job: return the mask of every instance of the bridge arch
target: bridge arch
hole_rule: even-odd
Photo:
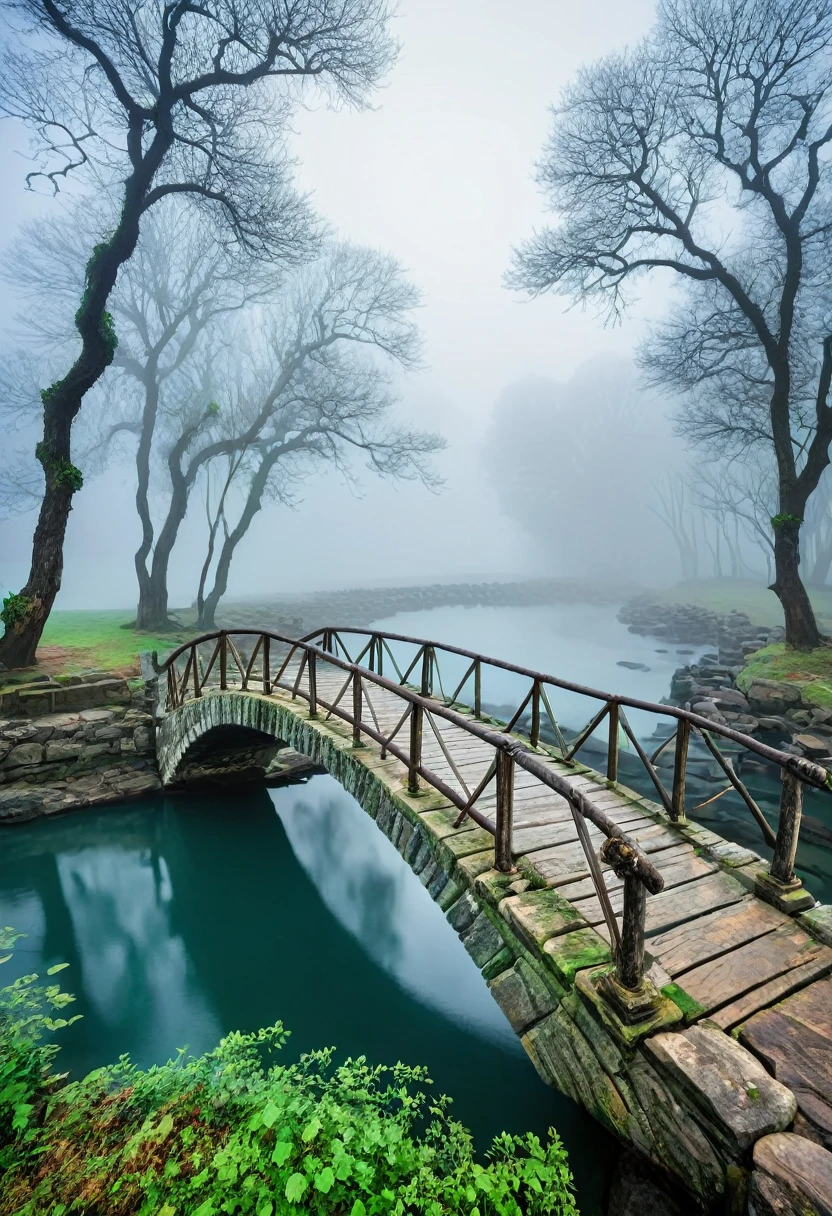
[[[689,1025],[707,1012],[644,951],[646,894],[665,885],[653,862],[675,859],[671,886],[703,873],[747,902],[748,890],[725,872],[724,853],[756,877],[769,877],[761,858],[747,850],[739,860],[734,846],[670,813],[683,795],[688,732],[714,725],[673,707],[650,706],[559,683],[606,700],[602,710],[568,747],[557,727],[560,749],[540,745],[540,709],[550,677],[514,668],[531,679],[531,691],[509,724],[497,724],[480,710],[479,664],[507,665],[456,650],[473,662],[453,694],[436,696],[433,681],[438,646],[416,639],[417,659],[395,680],[381,675],[382,650],[395,635],[372,635],[356,660],[341,657],[338,630],[325,630],[301,641],[253,631],[209,635],[175,651],[162,668],[168,682],[156,741],[162,781],[170,783],[198,741],[229,727],[285,744],[329,771],[372,817],[444,910],[544,1080],[580,1103],[619,1137],[667,1168],[707,1205],[723,1193],[757,1137],[789,1125],[796,1107],[794,1095],[771,1077],[751,1053],[715,1025]],[[677,738],[673,793],[653,805],[616,783],[617,742],[629,703],[676,718]],[[785,808],[801,780],[826,788],[826,772],[748,739],[749,748],[783,765]],[[573,761],[578,748],[606,714],[611,721],[608,779]],[[741,1133],[743,1097],[753,1089],[753,1131]],[[776,842],[779,849],[799,825],[799,816],[781,823]],[[458,703],[468,678],[474,685],[474,713]],[[821,950],[814,976],[832,971],[832,950]],[[707,1087],[715,1072],[725,1103],[715,1106]],[[602,842],[601,860],[618,876],[610,891],[595,851]],[[515,733],[524,710],[531,706],[525,737]],[[661,906],[682,906],[690,885]],[[415,667],[422,686],[407,683]],[[653,767],[657,793],[664,790]],[[566,856],[568,874],[557,870]]]

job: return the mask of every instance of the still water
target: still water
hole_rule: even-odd
[[[164,1061],[182,1045],[201,1053],[232,1028],[254,1029],[280,1019],[293,1032],[285,1053],[292,1058],[313,1047],[336,1045],[343,1055],[365,1054],[375,1062],[427,1064],[437,1089],[455,1097],[455,1114],[472,1130],[481,1151],[497,1132],[558,1129],[569,1151],[584,1216],[598,1216],[617,1148],[587,1114],[541,1082],[465,950],[418,880],[354,800],[331,778],[319,775],[302,785],[215,797],[183,796],[73,814],[5,830],[0,840],[0,921],[27,933],[1,980],[64,960],[72,965],[61,977],[84,1018],[62,1034],[61,1067],[78,1076],[127,1052],[141,1065]]]

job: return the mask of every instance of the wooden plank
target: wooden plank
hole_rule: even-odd
[[[695,920],[649,937],[647,948],[651,955],[659,960],[668,973],[675,978],[694,967],[775,930],[786,923],[786,918],[770,906],[750,895],[731,906],[711,911]]]
[[[645,933],[655,932],[700,916],[705,909],[714,906],[724,906],[742,895],[726,883],[719,882],[700,887],[716,871],[714,866],[693,857],[688,865],[680,862],[666,869],[659,867],[666,884],[666,890],[658,895],[649,897],[646,908]],[[590,924],[597,925],[603,920],[599,901],[594,897],[573,903]],[[620,888],[610,895],[613,909],[618,916],[623,912],[624,890]]]
[[[763,1010],[829,974],[832,969],[832,950],[828,954],[812,959],[787,971],[754,989],[709,1016],[724,1029],[732,1029]],[[683,979],[681,987],[686,987]]]
[[[817,943],[796,925],[788,923],[775,931],[690,970],[684,976],[683,989],[708,1012],[716,1011],[795,969],[809,967],[808,976],[813,967],[818,967],[817,976],[832,969],[832,950]],[[758,994],[728,1015],[732,1025],[783,994],[774,984],[771,998],[766,994]]]
[[[566,884],[562,893],[564,897],[574,901],[590,897],[596,892],[593,879],[589,878]],[[690,852],[690,846],[686,843],[679,843],[663,850],[652,859],[657,868],[662,872],[665,865],[682,856],[687,856]],[[602,865],[602,870],[608,890],[612,891],[623,886],[623,880],[618,878],[610,868]]]
[[[817,1033],[832,1040],[832,978],[814,983],[789,999],[782,1005],[782,1011],[795,1021],[799,1021]]]
[[[828,1147],[832,1141],[832,1055],[828,1033],[821,1033],[787,1013],[792,1002],[816,989],[825,989],[823,996],[827,1011],[823,1030],[828,1030],[830,990],[829,980],[819,980],[774,1008],[757,1013],[743,1025],[739,1035],[740,1041],[763,1061],[775,1077],[795,1093],[800,1112],[811,1124],[819,1139]]]

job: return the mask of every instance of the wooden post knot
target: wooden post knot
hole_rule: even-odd
[[[603,844],[600,851],[601,860],[612,868],[617,876],[622,879],[637,871],[639,860],[638,850],[622,838],[613,836],[606,839]]]

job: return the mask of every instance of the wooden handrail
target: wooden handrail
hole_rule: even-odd
[[[417,794],[422,779],[459,809],[458,825],[466,815],[495,837],[495,867],[506,872],[512,869],[513,796],[515,768],[519,766],[568,802],[609,930],[616,961],[615,980],[621,989],[644,990],[643,972],[645,895],[662,891],[664,879],[648,857],[603,809],[564,776],[554,771],[538,751],[542,702],[567,761],[608,714],[607,780],[617,781],[619,726],[632,742],[672,820],[684,819],[685,771],[691,727],[701,735],[775,847],[770,879],[791,890],[800,883],[793,875],[800,819],[801,781],[831,792],[825,768],[784,752],[686,710],[602,692],[452,646],[445,646],[418,638],[347,627],[326,627],[297,640],[272,631],[251,629],[218,630],[180,645],[156,669],[167,674],[167,703],[171,711],[202,695],[219,653],[221,689],[228,689],[227,653],[239,671],[241,692],[247,690],[258,652],[262,655],[264,695],[278,688],[309,702],[310,717],[322,711],[351,725],[354,746],[367,735],[406,766],[408,790]],[[783,782],[780,823],[776,837],[733,769],[717,749],[711,735],[720,735],[779,765]],[[669,796],[658,777],[652,758],[647,756],[627,721],[623,706],[677,719],[673,790]],[[533,686],[507,726],[480,721],[482,664],[530,678]],[[437,716],[491,746],[495,752],[495,763],[471,795],[432,720]],[[567,748],[544,691],[547,684],[603,701],[600,711]],[[607,838],[600,856],[626,877],[620,934],[598,862],[584,824],[588,820]],[[366,687],[371,684],[396,695],[407,707],[391,736],[382,732]],[[463,792],[454,789],[422,763],[423,726],[427,719]],[[437,652],[448,652],[470,660],[468,671],[449,702],[444,696]],[[320,697],[317,676],[323,662],[345,673],[345,684],[332,703]],[[497,778],[496,823],[481,813],[475,804],[495,773]],[[460,712],[451,706],[472,674],[474,678],[475,718]],[[390,641],[417,646],[416,656],[402,675],[390,647]],[[370,638],[355,660],[340,658],[337,649],[349,655],[341,636],[344,632]],[[242,661],[231,635],[258,638],[247,664]],[[510,733],[531,703],[530,744]],[[270,644],[273,640],[288,649],[275,677],[270,672]],[[406,752],[392,741],[409,715],[410,725],[409,747]],[[204,674],[200,675],[199,647],[215,641],[213,653]],[[382,675],[382,655],[386,648],[400,681]],[[292,683],[281,678],[296,653],[301,655]],[[353,692],[351,714],[339,704],[350,683]],[[418,688],[405,682],[421,661]],[[188,657],[180,680],[175,665],[183,654]],[[362,720],[365,700],[370,709],[372,724]],[[442,697],[433,696],[436,682]]]

